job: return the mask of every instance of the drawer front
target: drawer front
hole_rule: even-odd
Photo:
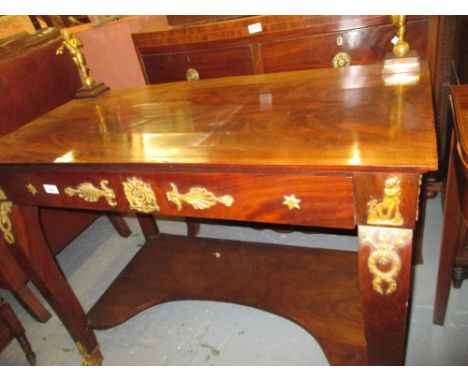
[[[391,40],[396,35],[396,28],[390,25],[366,28],[303,37],[278,40],[261,44],[261,51],[264,73],[272,72],[313,69],[318,68],[331,67],[334,55],[340,52],[347,52],[351,57],[351,64],[359,65],[364,64],[373,64],[382,62],[387,52],[391,52],[392,48]],[[406,40],[409,41],[411,47],[424,57],[426,52],[426,46],[427,24],[425,20],[410,22],[406,31]],[[337,44],[337,38],[341,38],[340,45]]]
[[[148,84],[187,80],[187,71],[194,68],[198,73],[200,79],[214,78],[228,76],[254,74],[254,66],[250,44],[242,46],[232,47],[220,49],[197,50],[181,52],[158,54],[143,55],[141,56],[146,73]]]
[[[344,228],[354,228],[354,217],[352,176],[260,174],[206,173],[202,174],[163,172],[138,172],[131,173],[94,172],[82,173],[43,173],[0,175],[0,184],[9,199],[20,204],[30,204],[42,206],[146,213],[219,219]]]

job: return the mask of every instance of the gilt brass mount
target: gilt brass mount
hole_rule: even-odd
[[[287,206],[289,210],[296,209],[300,209],[300,207],[301,199],[298,198],[293,194],[289,195],[284,195],[283,198],[283,202],[282,204]]]
[[[10,215],[12,211],[13,203],[7,199],[6,195],[2,188],[0,188],[0,230],[2,233],[5,240],[8,244],[14,244],[15,238],[12,232],[12,225]]]
[[[125,195],[129,203],[131,209],[134,210],[145,213],[150,213],[155,211],[159,211],[159,207],[157,203],[156,195],[152,189],[150,184],[146,183],[140,178],[133,177],[128,179],[122,183],[123,185]]]
[[[213,193],[209,191],[205,188],[199,187],[191,187],[188,192],[184,194],[180,194],[176,184],[170,183],[172,190],[166,193],[168,201],[174,203],[179,211],[182,209],[182,203],[184,202],[189,204],[195,209],[201,210],[210,208],[218,203],[218,202],[228,207],[230,207],[234,202],[234,198],[229,195],[217,196]]]
[[[333,57],[332,62],[332,67],[337,68],[342,68],[351,65],[351,61],[352,61],[351,57],[348,53],[344,52],[339,52]]]
[[[103,357],[98,346],[95,348],[92,353],[88,353],[88,352],[85,347],[82,343],[78,341],[76,344],[78,350],[82,358],[82,366],[100,366],[102,365]]]
[[[85,182],[78,185],[76,189],[69,187],[65,188],[65,192],[68,196],[72,197],[76,195],[88,202],[94,203],[98,201],[100,197],[104,197],[107,201],[110,206],[115,207],[117,204],[115,200],[115,194],[113,190],[108,187],[108,180],[101,180],[100,185],[101,189],[97,188],[93,184],[89,182]]]
[[[367,203],[368,209],[367,224],[382,225],[401,226],[404,222],[400,212],[401,192],[400,179],[396,175],[387,179],[384,184],[383,198],[380,201],[373,198]]]
[[[33,196],[37,194],[38,192],[36,188],[33,184],[29,183],[26,187],[29,193],[31,193]]]
[[[199,73],[196,69],[192,68],[189,68],[186,73],[186,79],[189,81],[196,81],[200,79],[200,77]]]
[[[401,259],[397,250],[407,244],[410,237],[410,230],[401,230],[401,229],[390,231],[391,229],[383,230],[381,228],[367,227],[360,227],[360,236],[362,236],[362,245],[368,244],[371,248],[371,252],[368,258],[367,264],[369,271],[373,277],[372,284],[374,291],[382,295],[389,295],[394,293],[397,289],[397,277],[401,269]]]

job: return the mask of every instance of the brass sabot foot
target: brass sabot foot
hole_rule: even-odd
[[[77,341],[76,345],[79,352],[82,358],[82,366],[101,366],[103,361],[103,357],[98,346],[90,353],[89,354],[86,348],[82,343],[78,342]]]

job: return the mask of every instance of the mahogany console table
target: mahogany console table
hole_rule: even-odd
[[[245,304],[273,312],[299,323],[317,339],[331,364],[404,364],[408,296],[410,291],[412,236],[418,216],[418,198],[422,174],[437,168],[437,159],[429,74],[427,66],[407,84],[384,80],[379,65],[243,76],[148,86],[107,93],[100,98],[72,101],[0,139],[0,251],[10,251],[30,269],[33,280],[68,329],[81,352],[85,364],[100,364],[102,357],[93,330],[115,326],[148,307],[171,300],[207,299]],[[138,213],[147,242],[86,315],[44,242],[38,214],[39,206]],[[354,229],[358,227],[359,252],[303,248],[159,234],[151,214]]]

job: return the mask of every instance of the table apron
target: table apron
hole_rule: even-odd
[[[322,175],[284,174],[163,172],[143,171],[57,171],[35,170],[27,171],[1,170],[0,175],[0,185],[10,200],[17,204],[89,210],[147,213],[166,215],[299,225],[344,228],[353,228],[355,224],[354,213],[353,180],[351,175]]]

